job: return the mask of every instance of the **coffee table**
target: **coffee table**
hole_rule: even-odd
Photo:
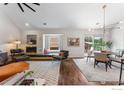
[[[43,85],[41,86],[46,85],[46,83],[45,79],[39,78],[26,78],[22,80],[17,84],[20,85],[30,85],[28,86],[33,85]],[[24,82],[25,81],[27,82]]]

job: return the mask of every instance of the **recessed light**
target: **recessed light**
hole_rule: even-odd
[[[47,23],[43,23],[43,25],[47,25]]]
[[[29,23],[25,23],[25,26],[29,26]]]
[[[118,22],[121,23],[123,23],[123,21]]]

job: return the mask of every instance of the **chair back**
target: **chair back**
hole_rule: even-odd
[[[10,51],[12,56],[20,56],[24,54],[24,50],[20,49],[11,49]]]
[[[118,50],[117,48],[116,53],[113,53],[118,57],[123,57],[124,53],[124,50]]]
[[[93,51],[87,50],[87,54],[88,56],[92,55]]]
[[[102,61],[107,61],[108,59],[107,54],[101,53],[94,53],[95,59],[95,60]]]
[[[69,51],[65,50],[60,50],[60,54],[61,53],[63,57],[68,58],[69,54]]]
[[[124,50],[122,50],[120,57],[123,57],[124,53]]]

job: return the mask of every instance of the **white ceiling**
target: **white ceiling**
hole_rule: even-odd
[[[19,28],[23,30],[36,29],[40,29],[44,28],[49,29],[58,28],[67,29],[71,28],[72,29],[85,29],[101,27],[100,26],[101,25],[103,25],[103,11],[102,6],[105,4],[91,4],[82,3],[69,4],[63,3],[57,4],[49,3],[45,4],[43,3],[39,6],[28,4],[37,11],[36,13],[30,10],[26,7],[24,5],[23,7],[25,11],[24,13],[22,12],[21,11],[17,5],[18,4],[9,4],[6,6],[2,4],[0,4],[0,8]],[[122,20],[124,20],[124,4],[107,4],[106,13],[106,25],[108,25],[113,24]],[[27,27],[26,28],[25,23],[29,23],[29,26]],[[100,25],[99,26],[95,23],[100,23]],[[43,25],[43,23],[47,23],[47,25]]]

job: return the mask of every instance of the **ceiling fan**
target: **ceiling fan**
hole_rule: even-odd
[[[26,3],[17,3],[17,4],[23,13],[24,11],[24,10],[22,6],[23,5],[27,7],[33,11],[34,12],[36,12],[36,10],[35,10]],[[32,4],[40,6],[40,4],[38,3],[32,3]],[[4,3],[4,5],[8,5],[8,3]]]

